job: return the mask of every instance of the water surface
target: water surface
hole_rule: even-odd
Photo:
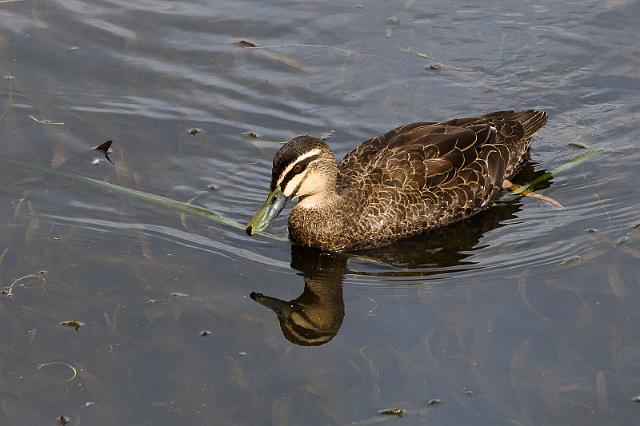
[[[73,424],[318,424],[368,424],[382,421],[415,424],[637,424],[640,408],[632,399],[640,393],[640,228],[637,165],[640,161],[640,47],[637,36],[640,2],[602,1],[516,3],[496,0],[480,7],[468,2],[137,1],[27,0],[0,2],[0,158],[13,160],[0,162],[0,284],[7,289],[0,299],[0,424],[54,424],[61,414]],[[359,254],[330,254],[292,246],[287,240],[246,236],[243,232],[201,217],[30,168],[27,164],[59,169],[205,207],[246,223],[266,197],[272,157],[282,142],[298,134],[325,136],[340,157],[361,141],[405,122],[443,119],[532,106],[549,112],[550,122],[534,137],[531,161],[518,179],[523,183],[591,148],[605,153],[558,175],[538,190],[567,206],[562,211],[528,198],[492,208],[469,221],[388,247]],[[90,148],[113,138],[111,163],[90,164],[99,154]],[[378,409],[403,407],[405,418],[377,416]],[[286,237],[285,214],[271,227],[274,234]],[[59,323],[71,319],[84,323],[77,331]],[[259,48],[242,48],[241,39]]]

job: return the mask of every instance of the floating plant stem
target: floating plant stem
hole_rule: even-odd
[[[574,167],[587,160],[601,154],[603,150],[596,149],[585,152],[582,154],[577,156],[555,168],[537,177],[531,181],[523,185],[517,187],[517,189],[510,191],[494,202],[499,203],[509,202],[523,195],[524,192],[549,179],[559,173]]]
[[[2,162],[29,169],[87,184],[94,186],[132,198],[174,209],[180,211],[204,217],[215,222],[229,226],[236,229],[244,230],[245,226],[234,220],[214,211],[198,206],[157,195],[129,188],[84,176],[68,171],[50,168],[0,157],[0,162]],[[282,237],[266,233],[261,234],[272,239],[282,240]]]

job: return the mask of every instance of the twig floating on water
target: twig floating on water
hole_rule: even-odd
[[[401,408],[393,407],[395,408],[390,408],[381,410],[377,413],[379,414],[386,415],[395,415],[401,417],[405,416],[405,412],[406,411]]]
[[[39,124],[48,125],[58,125],[60,126],[66,124],[62,121],[58,121],[46,119],[39,119],[32,115],[27,116]]]

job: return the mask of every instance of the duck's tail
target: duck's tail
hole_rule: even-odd
[[[509,111],[500,111],[485,115],[484,118],[499,118],[505,120],[512,120],[521,123],[524,129],[524,139],[528,139],[538,130],[546,124],[548,116],[546,112],[534,110],[528,110],[519,112]]]

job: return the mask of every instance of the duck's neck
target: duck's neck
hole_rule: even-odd
[[[345,221],[349,217],[344,215],[342,209],[345,204],[343,197],[334,191],[326,193],[320,193],[303,197],[299,203],[294,207],[288,221],[289,235],[291,240],[298,245],[315,247],[323,250],[334,251],[342,250],[348,243],[348,233],[343,232]]]
[[[309,195],[300,198],[300,200],[296,206],[301,209],[318,211],[328,209],[326,208],[331,208],[340,203],[341,199],[334,188],[318,193]]]

